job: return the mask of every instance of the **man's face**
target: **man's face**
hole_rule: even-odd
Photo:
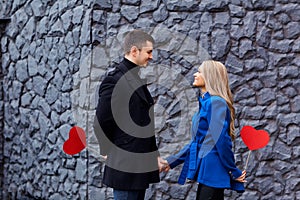
[[[145,46],[142,47],[142,49],[138,49],[138,51],[136,57],[136,64],[140,66],[146,67],[150,59],[151,61],[152,57],[153,45],[151,42],[147,41],[145,45]]]

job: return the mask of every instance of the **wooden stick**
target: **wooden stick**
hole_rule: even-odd
[[[244,170],[248,169],[247,168],[248,163],[251,152],[251,150],[249,150],[246,162]]]

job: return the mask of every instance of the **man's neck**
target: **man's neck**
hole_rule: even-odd
[[[133,60],[135,59],[133,58],[129,55],[125,55],[124,57],[131,62],[135,64],[137,63]]]

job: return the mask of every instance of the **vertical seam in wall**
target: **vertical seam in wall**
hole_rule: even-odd
[[[89,31],[90,43],[91,53],[90,60],[90,72],[91,73],[91,69],[93,65],[93,52],[92,35],[92,27],[93,21],[92,23],[93,17],[92,18],[93,13],[94,4],[93,2],[91,10],[89,13],[90,33]],[[86,182],[87,182],[86,193],[87,200],[89,200],[89,175],[90,177],[89,168],[89,152],[87,147],[86,149],[86,154],[87,158],[86,163],[87,171]],[[90,105],[90,101],[89,103],[88,114],[86,124],[87,130],[86,128],[87,133],[86,136],[87,144],[85,145],[89,146],[89,142],[88,138],[89,134],[89,121]],[[90,80],[88,81],[89,83],[88,89],[89,88],[91,87],[91,74],[90,74],[89,78]]]
[[[0,95],[0,100],[2,103],[0,110],[1,110],[0,115],[0,156],[1,154],[0,161],[0,199],[3,199],[3,190],[4,170],[4,112],[4,93],[3,84],[4,74],[2,68],[2,48],[0,44],[1,51],[0,52],[0,91],[1,97]],[[2,37],[4,34],[6,25],[10,22],[10,19],[8,18],[4,19],[0,19],[0,42],[2,38]]]
[[[0,95],[0,100],[2,103],[0,110],[1,110],[0,113],[0,150],[1,159],[0,162],[0,199],[4,199],[2,197],[2,189],[3,181],[2,183],[3,177],[4,159],[4,154],[3,156],[4,148],[4,125],[3,121],[4,117],[4,107],[3,82],[3,77],[4,77],[2,69],[2,51],[0,51],[0,67],[1,65],[0,72],[0,91],[1,97]],[[0,35],[0,41],[2,37],[2,36],[1,32]],[[2,28],[0,24],[1,30]],[[1,48],[1,44],[0,46]]]

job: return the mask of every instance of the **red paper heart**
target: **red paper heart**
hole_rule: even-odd
[[[86,146],[86,137],[85,133],[83,129],[77,126],[75,126],[71,128],[69,132],[69,139],[66,141],[65,142],[63,146],[63,149],[66,154],[73,155],[78,153],[83,150]]]
[[[263,130],[257,130],[251,126],[244,126],[241,130],[241,134],[240,132],[243,141],[247,147],[251,150],[257,150],[257,149],[265,147],[268,144],[269,140],[269,133]]]

